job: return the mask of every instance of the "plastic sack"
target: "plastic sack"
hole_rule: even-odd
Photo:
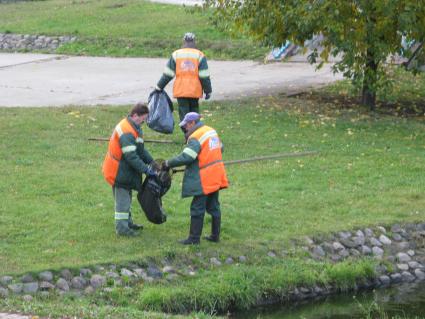
[[[167,93],[164,91],[158,91],[154,90],[154,91],[150,93],[148,101],[149,114],[146,121],[149,128],[158,132],[168,134],[172,134],[174,127],[173,108],[173,104]]]
[[[162,206],[162,202],[161,197],[170,189],[171,185],[171,176],[169,172],[163,171],[160,170],[160,165],[157,160],[152,164],[152,168],[158,172],[158,176],[150,176],[145,179],[143,183],[142,188],[140,192],[138,192],[137,198],[140,205],[146,216],[149,221],[155,224],[162,224],[167,220],[167,216]]]

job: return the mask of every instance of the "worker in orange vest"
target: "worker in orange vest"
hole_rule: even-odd
[[[183,38],[183,48],[173,52],[171,57],[167,63],[162,76],[156,86],[156,90],[162,91],[167,84],[176,76],[173,89],[173,96],[177,99],[179,107],[179,117],[181,122],[188,112],[195,112],[199,113],[199,100],[205,92],[205,100],[209,99],[212,92],[209,69],[205,55],[195,47],[195,35],[192,33],[186,33]]]
[[[103,163],[102,171],[105,179],[112,187],[115,203],[115,226],[117,235],[128,236],[134,236],[138,234],[137,231],[144,227],[133,223],[131,212],[132,190],[140,191],[142,183],[142,175],[143,173],[149,176],[155,176],[156,172],[148,165],[154,160],[149,152],[145,149],[141,125],[147,118],[149,111],[147,105],[139,103],[134,106],[127,117],[120,121],[116,126],[109,141],[108,150]]]
[[[182,197],[193,197],[190,209],[191,222],[189,236],[187,239],[179,241],[184,245],[199,244],[203,226],[205,211],[209,213],[212,217],[211,235],[204,238],[209,241],[218,242],[220,238],[221,218],[221,212],[219,200],[219,191],[224,188],[228,188],[228,182],[224,165],[222,158],[222,144],[217,133],[214,129],[203,124],[200,120],[200,114],[193,112],[188,112],[178,126],[186,129],[185,135],[187,143],[181,154],[171,159],[164,161],[162,165],[162,170],[167,170],[174,167],[186,165],[182,188]]]

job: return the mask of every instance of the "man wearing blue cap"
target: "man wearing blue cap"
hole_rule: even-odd
[[[200,120],[200,115],[195,112],[188,112],[178,125],[186,131],[185,135],[187,143],[181,154],[171,159],[164,161],[162,169],[167,170],[174,167],[186,165],[186,167],[183,179],[182,190],[182,198],[193,196],[193,198],[190,209],[191,222],[189,236],[187,239],[179,241],[184,245],[199,244],[203,226],[205,211],[209,213],[212,217],[211,235],[204,238],[213,242],[219,242],[221,222],[221,213],[219,199],[219,190],[228,187],[228,182],[224,165],[222,158],[222,144],[217,133],[214,129],[203,124]]]
[[[173,96],[177,99],[179,107],[179,117],[181,122],[188,112],[199,112],[199,100],[205,92],[205,100],[209,99],[212,91],[209,70],[206,57],[201,51],[196,48],[195,41],[195,35],[189,32],[184,35],[183,40],[183,48],[174,51],[165,68],[163,74],[157,84],[156,90],[162,91],[167,84],[176,76],[173,88]]]

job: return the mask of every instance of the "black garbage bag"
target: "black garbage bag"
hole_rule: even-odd
[[[171,134],[174,128],[173,107],[173,103],[165,91],[158,91],[154,90],[154,91],[150,93],[148,100],[149,114],[146,121],[148,127],[158,132],[167,134]]]
[[[148,220],[155,224],[162,224],[167,220],[167,216],[162,206],[162,199],[161,199],[170,188],[171,186],[171,176],[169,172],[160,170],[160,161],[156,161],[151,164],[152,169],[156,170],[158,172],[158,176],[153,177],[149,176],[144,181],[142,187],[137,196],[138,201]]]

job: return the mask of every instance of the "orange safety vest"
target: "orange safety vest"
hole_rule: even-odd
[[[173,55],[176,65],[176,78],[174,83],[173,92],[174,97],[179,98],[201,98],[203,94],[202,90],[202,86],[199,77],[199,72],[198,70],[200,62],[205,55],[199,50],[192,48],[184,48],[175,51]]]
[[[206,195],[214,192],[220,189],[228,187],[228,181],[222,158],[221,146],[221,142],[215,130],[207,126],[202,126],[192,134],[189,138],[195,138],[200,143],[201,147],[198,157],[200,179],[203,192]]]
[[[130,123],[126,117],[116,126],[109,141],[108,150],[103,163],[102,171],[105,179],[109,184],[113,186],[115,184],[115,180],[118,173],[119,165],[123,155],[120,143],[119,141],[121,136],[124,134],[132,134],[137,140],[138,133],[133,127]]]

